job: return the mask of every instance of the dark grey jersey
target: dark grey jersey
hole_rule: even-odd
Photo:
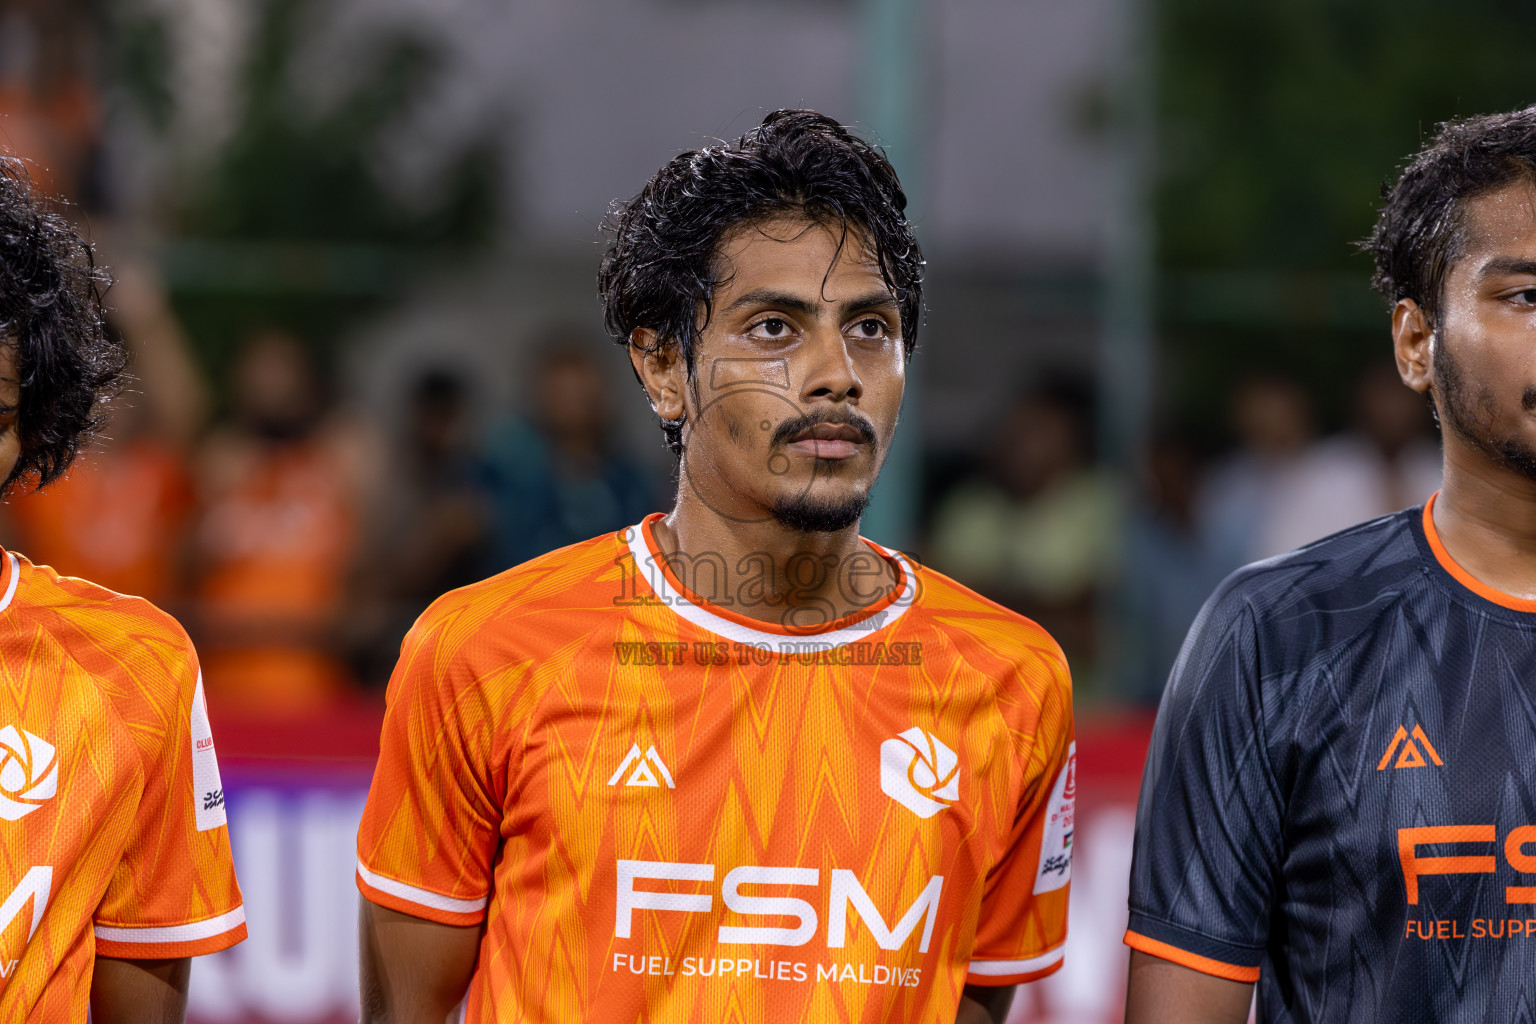
[[[1211,974],[1258,983],[1259,1019],[1266,1022],[1536,1022],[1536,603],[1498,594],[1471,578],[1446,555],[1423,508],[1371,522],[1233,574],[1210,599],[1191,630],[1162,701],[1141,793],[1130,890],[1129,945]]]

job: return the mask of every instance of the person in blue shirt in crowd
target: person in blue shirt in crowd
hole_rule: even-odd
[[[492,429],[484,450],[483,480],[490,506],[491,534],[489,571],[499,571],[560,547],[638,522],[658,504],[648,474],[635,462],[610,445],[604,382],[593,360],[571,331],[552,334],[542,348],[532,380],[533,418],[509,420]]]

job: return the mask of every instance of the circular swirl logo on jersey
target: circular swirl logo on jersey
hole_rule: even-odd
[[[36,810],[56,793],[58,772],[55,747],[32,733],[8,725],[0,729],[0,819],[16,820]]]
[[[914,727],[882,743],[880,750],[882,791],[921,818],[931,817],[958,800],[959,776],[958,755],[940,740],[920,728]]]

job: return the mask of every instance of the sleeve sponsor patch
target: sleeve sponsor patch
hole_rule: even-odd
[[[202,676],[199,672],[192,704],[190,720],[195,817],[197,830],[201,832],[224,826],[227,822],[223,791],[210,724],[207,713]]]
[[[1055,780],[1046,809],[1047,816],[1043,832],[1040,857],[1033,892],[1038,894],[1059,890],[1070,882],[1075,811],[1075,741],[1069,745],[1067,761]]]

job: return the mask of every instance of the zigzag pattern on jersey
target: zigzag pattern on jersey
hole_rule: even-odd
[[[32,908],[24,907],[0,932],[0,1021],[85,1019],[96,925],[171,926],[214,918],[240,905],[225,829],[198,832],[188,823],[192,817],[191,752],[187,723],[198,664],[185,634],[171,618],[143,600],[121,596],[19,559],[20,582],[11,604],[0,613],[0,724],[29,732],[55,747],[58,773],[56,794],[16,821],[0,821],[0,902],[37,867],[48,870],[47,914],[29,941]],[[244,935],[243,926],[228,936],[224,946]]]
[[[549,1022],[590,1018],[683,1022],[817,1020],[859,1022],[926,1020],[958,999],[987,876],[964,868],[968,845],[997,851],[1008,842],[1021,803],[1050,786],[1054,739],[1070,731],[1070,690],[1059,649],[1040,628],[931,573],[924,576],[923,601],[877,636],[880,641],[922,644],[921,666],[858,668],[775,659],[769,664],[621,664],[614,644],[718,642],[655,600],[622,604],[630,551],[613,537],[559,551],[439,600],[412,631],[391,688],[392,709],[407,726],[409,773],[423,783],[381,777],[401,766],[382,764],[358,850],[364,863],[388,876],[461,900],[491,899],[482,964],[470,1002],[470,1020]],[[824,884],[834,868],[853,870],[883,913],[910,906],[934,874],[947,876],[928,960],[948,967],[921,988],[844,983],[771,986],[732,977],[695,985],[614,971],[614,954],[640,950],[672,962],[716,955],[720,879],[734,864],[817,868]],[[926,826],[879,790],[877,743],[914,724],[941,730],[966,767],[960,801]],[[714,883],[647,882],[652,890],[715,895],[715,914],[635,911],[631,940],[615,939],[613,877],[619,859],[716,864]],[[1035,955],[1059,942],[1067,896],[1062,890],[1030,908],[1003,958]],[[608,780],[631,748],[655,746],[677,787],[609,787]],[[724,947],[718,955],[829,962],[823,919],[805,947]],[[839,962],[872,961],[883,952],[858,917],[852,914]],[[452,786],[472,820],[457,820],[430,796],[467,764],[472,778]],[[871,721],[901,722],[872,737]],[[500,849],[494,866],[478,851]]]

